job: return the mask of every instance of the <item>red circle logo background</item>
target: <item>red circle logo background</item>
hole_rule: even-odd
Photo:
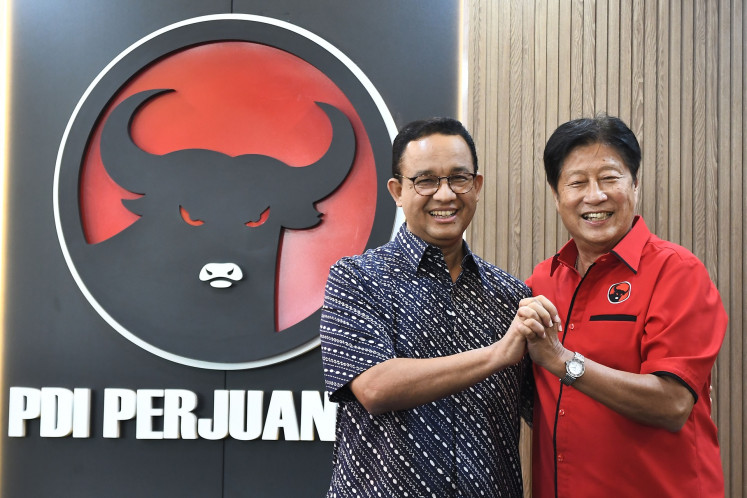
[[[370,234],[376,210],[376,168],[372,148],[361,119],[346,96],[324,73],[295,55],[263,44],[239,41],[220,41],[182,49],[143,69],[119,91],[100,118],[91,135],[80,172],[80,209],[85,237],[88,243],[94,244],[110,238],[137,221],[138,217],[123,206],[120,200],[136,198],[137,194],[122,189],[107,175],[101,160],[99,146],[102,125],[114,107],[127,97],[143,90],[169,88],[175,91],[158,99],[137,114],[132,126],[134,142],[150,154],[162,154],[183,149],[207,149],[229,155],[256,154],[270,156],[292,166],[300,167],[311,164],[322,156],[331,142],[332,129],[326,116],[315,106],[317,101],[331,104],[345,113],[351,121],[356,135],[356,154],[350,174],[336,192],[316,205],[324,215],[319,226],[303,231],[285,230],[278,254],[276,321],[278,330],[283,330],[306,318],[321,306],[329,267],[341,256],[363,252]]]

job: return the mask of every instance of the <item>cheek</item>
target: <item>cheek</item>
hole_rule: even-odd
[[[637,190],[632,190],[625,188],[617,188],[612,194],[617,201],[622,205],[628,205],[634,208],[637,203],[638,194]]]
[[[414,197],[410,196],[406,193],[400,199],[400,205],[405,212],[416,213],[421,210],[423,203],[418,199]]]
[[[578,203],[578,200],[574,198],[574,196],[567,192],[566,192],[561,195],[555,197],[555,201],[556,207],[559,212],[563,212],[574,211],[575,207]]]

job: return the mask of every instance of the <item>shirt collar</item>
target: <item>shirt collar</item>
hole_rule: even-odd
[[[427,252],[438,255],[443,259],[443,254],[440,248],[427,243],[419,237],[415,235],[407,229],[406,223],[403,223],[400,228],[395,238],[396,242],[401,248],[408,266],[412,268],[414,273],[422,264]],[[482,277],[482,272],[475,260],[475,256],[471,251],[466,241],[463,241],[464,256],[462,262],[464,268],[476,269]]]
[[[637,273],[643,249],[650,237],[651,233],[641,215],[636,215],[633,221],[633,225],[631,229],[616,245],[610,252],[614,255],[634,273]],[[553,258],[550,274],[552,275],[560,264],[562,264],[570,268],[575,268],[576,260],[578,256],[578,251],[575,242],[572,238],[560,250]]]

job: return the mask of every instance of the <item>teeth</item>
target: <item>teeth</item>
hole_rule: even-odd
[[[432,211],[429,213],[433,216],[442,217],[446,217],[454,215],[456,211],[452,210],[448,211]]]
[[[598,212],[596,213],[589,213],[582,215],[583,218],[590,221],[594,220],[603,220],[609,218],[612,214],[608,212]]]

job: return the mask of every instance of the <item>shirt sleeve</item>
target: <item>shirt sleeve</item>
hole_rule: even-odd
[[[674,253],[665,262],[657,278],[646,319],[641,346],[642,362],[641,373],[674,375],[686,384],[697,399],[697,394],[705,392],[707,382],[724,338],[727,324],[727,317],[718,291],[712,282],[703,264],[693,256],[687,257]]]
[[[321,314],[320,333],[322,358],[326,388],[333,402],[345,402],[355,399],[348,386],[354,378],[372,366],[395,357],[394,348],[389,334],[392,328],[391,304],[387,310],[387,293],[382,291],[382,282],[377,282],[378,278],[368,275],[350,259],[344,258],[331,267],[325,290],[325,296]]]
[[[535,386],[532,362],[528,352],[522,360],[521,390],[520,407],[520,415],[530,427],[532,427],[533,417],[533,410],[535,395]]]
[[[533,410],[535,395],[535,386],[533,370],[533,364],[530,356],[527,352],[519,364],[519,384],[520,388],[519,409],[519,414],[527,423],[531,428],[533,417]],[[518,304],[521,300],[532,296],[531,284],[532,275],[524,283],[515,278],[515,285],[511,287],[512,291],[511,295],[515,302],[513,309],[512,319],[518,309]]]
[[[527,423],[531,428],[533,416],[533,408],[535,396],[535,385],[533,371],[533,366],[530,355],[526,353],[520,364],[522,369],[520,383],[521,388],[520,409],[520,415]],[[529,284],[531,281],[531,275],[519,289],[516,309],[518,309],[518,302],[523,299],[532,296],[532,292]]]

